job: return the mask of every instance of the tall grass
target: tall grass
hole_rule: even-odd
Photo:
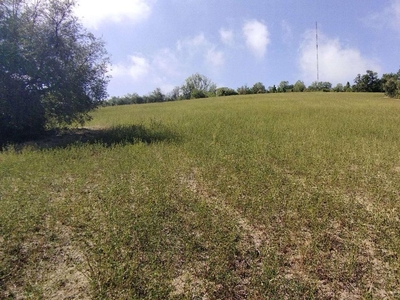
[[[56,142],[3,151],[0,155],[0,291],[3,298],[37,298],[186,299],[335,298],[400,298],[400,226],[399,221],[400,149],[400,102],[385,98],[380,94],[295,93],[227,97],[169,103],[103,108],[94,113],[89,133]]]

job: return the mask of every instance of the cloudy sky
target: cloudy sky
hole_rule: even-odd
[[[266,87],[279,84],[283,79],[292,83],[302,79],[308,86],[317,78],[316,47],[316,22],[318,22],[319,44],[319,81],[328,81],[334,84],[352,82],[358,73],[364,74],[368,68],[379,74],[397,72],[400,67],[400,0],[337,0],[333,1],[313,0],[146,0],[78,0],[76,11],[85,27],[105,41],[112,63],[110,72],[112,76],[108,89],[110,96],[120,96],[130,93],[147,94],[159,87],[165,94],[184,82],[185,78],[197,72],[211,79],[220,87],[225,86],[235,89],[243,85],[251,86],[257,82],[262,82]]]

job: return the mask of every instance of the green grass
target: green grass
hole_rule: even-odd
[[[87,128],[23,147],[17,144],[0,153],[0,298],[17,298],[172,299],[206,298],[211,299],[330,299],[335,298],[400,299],[400,151],[400,101],[384,98],[382,94],[330,93],[292,93],[227,97],[156,104],[102,108],[95,112]]]

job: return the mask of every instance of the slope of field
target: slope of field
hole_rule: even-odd
[[[400,101],[384,98],[382,94],[291,93],[227,97],[156,104],[101,108],[93,114],[94,119],[87,127],[55,138],[0,152],[0,298],[91,299],[296,299],[300,298],[331,299],[400,299]]]

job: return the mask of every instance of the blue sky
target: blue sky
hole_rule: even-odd
[[[108,87],[109,96],[121,96],[131,92],[145,95],[160,87],[165,94],[175,87],[183,84],[185,79],[196,72],[213,80],[219,87],[226,86],[235,89],[243,85],[251,86],[257,82],[262,82],[266,87],[279,84],[283,79],[293,83],[300,79],[308,85],[316,80],[317,75],[315,26],[318,21],[319,43],[319,81],[328,81],[333,84],[350,82],[351,84],[358,73],[363,74],[368,68],[379,74],[397,72],[400,67],[400,0],[351,0],[320,1],[314,0],[163,0],[78,0],[76,13],[88,30],[104,40],[112,62],[109,73],[113,76]]]

